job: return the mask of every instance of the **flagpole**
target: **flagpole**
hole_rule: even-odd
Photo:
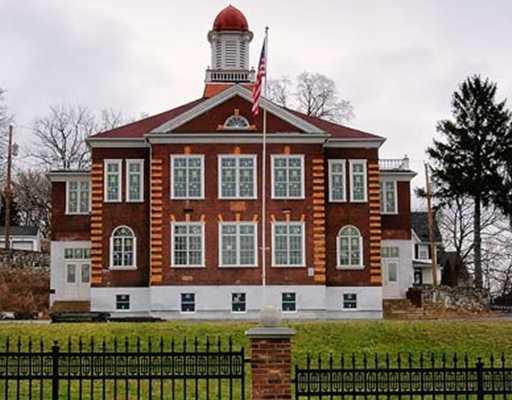
[[[267,111],[264,107],[263,112],[262,146],[262,284],[263,298],[262,307],[265,307],[267,302],[266,289],[267,282],[266,269],[266,218],[266,158],[267,160],[266,151],[267,116]],[[265,37],[264,41],[265,49],[265,78],[263,91],[265,99],[267,95],[267,82],[268,60],[267,53],[268,55],[268,26],[265,29]]]

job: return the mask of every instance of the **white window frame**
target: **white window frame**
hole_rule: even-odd
[[[171,199],[182,200],[203,200],[205,197],[205,158],[203,154],[172,154],[170,157],[170,187]],[[199,196],[189,196],[189,190],[187,186],[187,194],[184,196],[176,196],[174,189],[174,160],[179,159],[188,159],[190,158],[199,158],[201,162],[201,192]],[[188,173],[188,166],[187,168],[187,175]],[[188,175],[187,180],[188,182]]]
[[[398,284],[399,282],[399,268],[400,264],[398,258],[389,258],[385,260],[385,262],[386,268],[385,266],[384,283],[387,284]],[[396,279],[392,281],[392,280],[389,279],[390,265],[392,265],[393,263],[396,267]]]
[[[191,221],[189,222],[172,222],[170,236],[171,234],[171,257],[170,264],[172,268],[203,268],[206,266],[205,263],[205,222],[200,222]],[[175,259],[174,257],[175,253],[175,249],[174,245],[175,239],[174,230],[175,226],[189,226],[191,225],[197,225],[201,227],[201,264],[195,264],[179,265],[175,264]]]
[[[364,257],[364,241],[361,232],[358,228],[353,225],[346,225],[341,227],[336,236],[336,268],[342,270],[365,269],[363,255]],[[341,248],[341,232],[347,228],[352,228],[356,230],[359,234],[359,255],[360,265],[344,265],[340,264]],[[351,244],[349,240],[349,257],[351,260]]]
[[[350,159],[349,162],[349,167],[350,189],[350,201],[356,203],[364,203],[368,201],[367,178],[367,159]],[[353,166],[357,164],[363,164],[363,177],[364,199],[358,200],[354,199],[353,171]]]
[[[359,297],[358,293],[343,293],[342,296],[342,300],[341,298],[342,303],[341,306],[342,310],[347,311],[357,311],[359,308]],[[355,297],[355,307],[351,308],[352,307],[345,307],[345,295],[354,295]]]
[[[381,188],[380,186],[380,195],[382,200],[381,205],[381,214],[386,215],[394,215],[398,214],[398,198],[397,181],[395,180],[388,179],[384,179],[380,181]],[[392,211],[386,211],[386,201],[385,190],[383,190],[385,187],[386,183],[390,183],[388,182],[393,182],[394,200],[394,210]]]
[[[223,126],[223,129],[228,130],[246,130],[250,129],[250,124],[248,120],[244,117],[240,115],[232,115],[225,119]],[[244,123],[244,127],[237,126],[233,127],[229,127],[228,124],[231,120],[240,118]]]
[[[197,309],[196,293],[194,292],[180,292],[180,307],[179,309],[181,314],[192,314],[196,313]],[[192,311],[183,311],[183,295],[191,295],[189,294],[193,295],[193,302],[194,310]]]
[[[305,159],[304,154],[271,154],[271,195],[272,199],[280,200],[284,200],[305,199]],[[301,196],[276,196],[275,191],[275,174],[274,161],[279,158],[283,158],[287,159],[294,158],[299,158],[301,161]]]
[[[252,268],[258,266],[258,224],[254,222],[250,221],[245,221],[233,222],[226,221],[219,223],[218,228],[219,239],[218,242],[219,243],[218,250],[218,261],[219,267],[226,268]],[[236,253],[237,261],[236,265],[225,265],[222,260],[222,247],[223,249],[222,227],[226,225],[236,225],[237,227],[236,238],[237,236],[237,246]],[[254,237],[255,235],[254,246],[255,262],[252,264],[240,264],[240,225],[252,225],[254,228]]]
[[[281,309],[282,313],[288,314],[292,314],[297,313],[298,308],[297,303],[298,303],[298,299],[297,292],[293,292],[289,291],[290,292],[282,292],[281,295]],[[284,297],[285,294],[294,294],[294,303],[295,309],[292,311],[288,310],[284,310],[284,308],[283,306],[285,302],[283,297]]]
[[[110,244],[109,253],[110,265],[109,269],[114,270],[137,270],[137,238],[133,229],[128,226],[124,225],[120,225],[113,228],[110,237]],[[117,230],[123,228],[125,228],[132,232],[133,250],[132,265],[115,266],[113,262],[114,251],[114,234]]]
[[[284,221],[276,221],[272,223],[272,235],[271,239],[272,251],[271,257],[272,267],[283,268],[298,268],[306,266],[306,248],[305,244],[306,230],[305,222],[299,221],[292,221],[288,222]],[[280,225],[302,225],[302,263],[298,264],[277,264],[275,260],[275,249],[276,251],[275,242],[275,228]]]
[[[118,312],[126,312],[131,311],[131,295],[126,293],[116,293],[115,296],[115,311]],[[126,309],[119,309],[117,308],[118,302],[117,296],[127,296],[128,300],[128,308]]]
[[[257,199],[257,170],[257,156],[254,154],[223,154],[218,156],[218,169],[217,173],[218,179],[218,199]],[[232,158],[236,159],[235,174],[236,193],[235,196],[223,196],[222,191],[222,159]],[[253,196],[240,196],[240,176],[239,163],[241,158],[249,158],[253,160]]]
[[[418,243],[418,247],[417,260],[427,261],[431,261],[431,257],[429,257],[429,250],[430,244]],[[423,248],[426,253],[426,258],[424,258],[420,257],[421,251]]]
[[[231,313],[236,314],[243,314],[247,313],[247,293],[245,292],[231,292]],[[243,303],[241,302],[238,304],[244,304],[244,310],[242,311],[237,311],[233,310],[234,301],[233,296],[236,295],[244,295],[244,301]]]
[[[66,215],[86,215],[90,214],[91,208],[91,185],[90,180],[80,179],[75,180],[70,180],[66,181],[66,192],[65,207],[65,211]],[[78,184],[77,199],[77,206],[78,210],[72,213],[69,208],[70,197],[69,193],[71,188],[69,187],[71,182],[75,182]],[[86,182],[88,185],[88,211],[80,211],[80,197],[82,192],[80,187],[82,182]]]
[[[126,159],[125,167],[126,171],[125,177],[126,175],[126,185],[125,189],[126,193],[126,202],[144,202],[144,159]],[[134,199],[130,198],[130,174],[138,174],[140,177],[140,183],[139,194],[138,198]],[[140,173],[130,173],[130,164],[140,165]]]
[[[346,174],[346,159],[328,159],[328,168],[329,190],[329,202],[346,202],[347,183]],[[334,165],[341,164],[343,169],[342,175],[343,185],[343,194],[342,192],[343,197],[340,199],[333,199],[333,176],[334,174],[332,170]],[[338,175],[340,173],[335,173]]]
[[[104,202],[109,203],[122,202],[122,159],[105,159],[104,162]],[[108,171],[108,164],[118,164],[118,197],[115,199],[108,199],[108,175],[111,175]]]
[[[66,285],[76,285],[79,281],[79,276],[78,278],[79,270],[78,266],[79,266],[78,262],[74,261],[69,261],[65,263],[65,281]],[[71,267],[71,265],[74,269],[74,281],[69,281],[69,267]]]

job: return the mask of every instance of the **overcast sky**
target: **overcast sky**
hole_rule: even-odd
[[[408,154],[413,161],[412,166],[423,176],[422,160],[435,132],[436,121],[449,116],[451,93],[468,74],[479,73],[498,82],[500,98],[512,98],[512,1],[471,1],[353,0],[311,1],[239,0],[231,3],[244,12],[255,35],[251,48],[251,65],[256,65],[265,25],[270,27],[269,50],[269,75],[293,77],[305,70],[322,73],[334,79],[343,97],[353,102],[356,116],[349,125],[385,136],[388,140],[381,149],[381,158],[395,158]],[[7,90],[7,104],[16,115],[18,141],[29,144],[31,131],[21,126],[30,126],[35,117],[46,113],[50,105],[65,103],[86,105],[93,109],[111,108],[122,110],[125,115],[154,114],[201,96],[205,69],[209,63],[210,55],[206,36],[217,13],[227,5],[227,1],[121,0],[0,0],[1,17],[0,30],[0,87]]]

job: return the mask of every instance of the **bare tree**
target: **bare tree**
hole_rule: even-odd
[[[1,177],[0,181],[3,185],[4,178],[5,160],[5,148],[7,144],[7,136],[8,128],[9,124],[13,123],[14,118],[12,114],[10,114],[7,106],[5,100],[5,90],[0,87],[0,165]]]
[[[90,160],[90,153],[85,141],[91,134],[112,129],[128,121],[122,113],[111,109],[103,109],[97,117],[89,108],[82,106],[61,105],[52,107],[47,115],[36,119],[34,126],[35,135],[38,139],[34,146],[35,150],[29,154],[42,163],[46,169],[70,169],[82,169],[88,167]]]
[[[279,105],[296,109],[308,115],[325,119],[333,122],[340,123],[348,121],[354,117],[353,105],[349,101],[341,98],[335,83],[333,80],[319,73],[314,73],[304,72],[297,76],[297,77],[294,85],[289,79],[285,77],[273,80],[269,80],[267,88],[267,97]],[[295,90],[290,89],[293,85]]]
[[[79,106],[60,105],[51,107],[49,114],[41,118],[37,118],[34,124],[34,129],[38,142],[34,147],[35,149],[31,155],[41,162],[47,168],[58,168],[62,169],[77,168],[79,169],[87,167],[89,160],[89,154],[85,139],[96,131],[96,125],[94,115],[87,107]]]
[[[43,236],[48,237],[50,222],[51,198],[51,185],[45,173],[39,170],[28,170],[18,172],[13,181],[13,195],[18,208],[19,221],[21,225],[25,225],[38,226]]]

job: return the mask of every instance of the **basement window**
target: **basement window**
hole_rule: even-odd
[[[191,313],[195,312],[195,293],[182,293],[181,296],[181,312],[184,313]]]
[[[116,310],[123,311],[130,310],[130,295],[128,294],[117,294],[116,297]]]
[[[351,293],[346,293],[344,294],[343,295],[343,309],[356,309],[357,307],[357,294]]]
[[[232,293],[232,312],[235,313],[242,313],[246,312],[246,294],[244,293]]]
[[[295,312],[296,310],[296,293],[292,292],[284,292],[286,293],[282,293],[282,311],[285,312]]]

